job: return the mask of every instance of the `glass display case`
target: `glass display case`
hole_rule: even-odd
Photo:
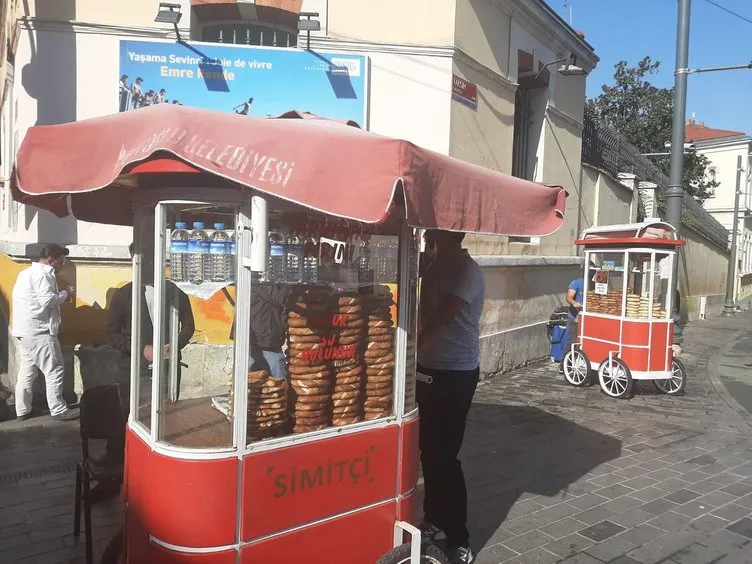
[[[371,225],[337,220],[283,203],[265,202],[258,208],[228,192],[217,191],[211,202],[188,200],[147,201],[137,208],[134,271],[139,297],[133,320],[139,334],[132,337],[139,353],[132,358],[132,373],[141,375],[133,385],[133,417],[157,442],[168,448],[221,450],[315,433],[328,434],[353,425],[365,426],[400,417],[416,409],[415,388],[419,233],[400,222]],[[199,322],[192,336],[186,329],[200,313],[203,320],[220,306],[232,312],[223,320],[229,344],[212,343]]]
[[[670,296],[668,296],[668,283],[671,257],[667,254],[641,250],[634,251],[588,252],[586,259],[589,265],[587,281],[586,308],[588,313],[607,316],[622,317],[634,320],[667,320],[670,314]]]

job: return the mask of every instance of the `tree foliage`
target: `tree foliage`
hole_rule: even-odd
[[[612,85],[603,85],[601,94],[595,98],[588,101],[589,108],[598,119],[612,127],[621,134],[642,153],[666,152],[666,143],[671,141],[673,103],[673,89],[656,87],[648,79],[658,72],[661,63],[646,56],[632,68],[624,60],[616,64]],[[683,177],[684,188],[699,201],[708,198],[718,183],[708,177],[705,170],[709,164],[707,157],[698,153],[690,152],[685,154]],[[670,167],[670,157],[649,157],[668,175]]]

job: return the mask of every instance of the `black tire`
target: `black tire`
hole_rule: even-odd
[[[613,357],[602,362],[598,370],[598,376],[601,389],[605,394],[618,399],[627,399],[631,397],[633,381],[631,376],[631,372],[625,363],[619,357]]]
[[[653,380],[653,384],[658,391],[665,394],[674,396],[683,394],[686,386],[687,375],[686,370],[682,362],[674,357],[672,367],[672,377],[668,379],[657,380]]]
[[[395,548],[391,551],[380,558],[376,564],[410,564],[411,544],[404,544]],[[420,560],[421,564],[451,564],[446,555],[435,545],[429,544],[421,546],[421,556]]]
[[[587,386],[592,383],[591,374],[590,361],[586,354],[577,346],[567,352],[561,363],[561,370],[567,382],[572,386],[581,387]]]
[[[100,560],[100,564],[121,564],[123,553],[123,532],[122,527],[109,541]]]

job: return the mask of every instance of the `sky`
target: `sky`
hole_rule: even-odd
[[[571,7],[572,25],[575,29],[582,31],[600,59],[596,68],[587,78],[587,97],[598,96],[604,83],[612,83],[614,65],[623,59],[633,65],[645,56],[661,61],[661,71],[650,81],[660,87],[673,87],[678,0],[567,0]],[[689,68],[701,68],[748,64],[752,59],[752,0],[692,0],[689,61]],[[711,127],[752,133],[752,69],[708,73],[690,74],[688,78],[687,119],[694,115],[696,121]],[[564,17],[564,0],[546,0],[550,7]],[[712,3],[718,4],[747,18],[751,22],[746,22],[716,7]]]

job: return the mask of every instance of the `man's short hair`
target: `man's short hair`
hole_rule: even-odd
[[[57,259],[69,255],[69,249],[57,244],[52,244],[44,245],[40,252],[40,258],[47,259]]]

